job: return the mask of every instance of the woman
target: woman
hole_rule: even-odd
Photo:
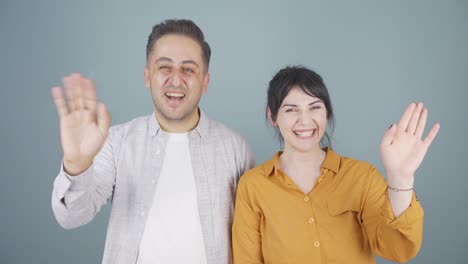
[[[249,171],[241,177],[238,187],[233,228],[233,252],[234,264],[261,263],[375,263],[374,253],[392,261],[403,262],[413,258],[419,250],[422,240],[423,210],[414,193],[414,175],[439,129],[439,124],[435,124],[425,139],[421,140],[427,117],[427,112],[422,103],[411,103],[403,114],[398,124],[394,124],[385,132],[380,145],[381,156],[387,175],[387,181],[371,164],[341,156],[329,148],[323,148],[323,142],[327,139],[326,128],[333,123],[333,112],[328,92],[321,77],[311,70],[301,67],[288,67],[279,71],[269,83],[267,116],[271,125],[278,129],[284,142],[284,149],[276,154],[272,159]]]

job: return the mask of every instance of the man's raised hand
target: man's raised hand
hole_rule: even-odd
[[[64,166],[65,171],[70,175],[77,175],[83,172],[91,166],[94,158],[104,144],[108,134],[111,118],[106,107],[103,103],[97,101],[94,83],[89,79],[75,73],[63,78],[63,87],[53,87],[51,91],[57,110],[60,120],[60,132]]]

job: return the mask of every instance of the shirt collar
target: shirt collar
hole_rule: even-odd
[[[340,167],[341,157],[335,152],[330,148],[326,147],[326,156],[322,165],[323,169],[328,169],[336,173],[338,173]],[[283,151],[279,151],[274,155],[272,159],[268,161],[264,164],[265,174],[266,176],[277,175],[278,175],[280,169],[279,166],[279,158]]]
[[[201,138],[206,136],[207,134],[208,136],[209,126],[209,119],[204,113],[204,112],[199,109],[200,113],[200,117],[197,125],[193,130],[189,131],[189,136],[197,136]],[[164,132],[160,126],[160,125],[156,118],[156,111],[155,111],[150,115],[149,126],[149,131],[151,136],[158,136],[162,134],[161,132]]]
[[[322,165],[323,168],[328,169],[336,173],[338,173],[340,166],[341,160],[341,156],[339,155],[330,148],[327,147],[326,149],[327,153],[324,161]]]
[[[282,151],[278,151],[273,157],[272,159],[268,161],[264,164],[265,172],[266,172],[265,175],[268,176],[277,175],[279,170],[279,158],[282,153]]]

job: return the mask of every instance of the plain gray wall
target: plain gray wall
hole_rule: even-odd
[[[287,64],[301,64],[312,68],[322,75],[331,93],[337,123],[333,141],[335,150],[341,154],[372,162],[382,171],[378,147],[382,133],[391,123],[396,122],[407,103],[417,100],[424,101],[429,110],[429,124],[439,121],[443,127],[417,173],[416,189],[425,211],[424,241],[420,254],[410,263],[467,263],[468,230],[466,226],[468,177],[464,173],[468,148],[466,137],[468,113],[464,105],[468,78],[468,1],[414,1],[406,0],[384,1],[301,1],[285,3],[251,1],[132,1],[4,1],[0,3],[1,164],[0,201],[0,263],[100,263],[102,255],[110,206],[106,206],[90,224],[74,230],[63,230],[55,221],[50,204],[52,185],[61,161],[58,120],[50,94],[50,87],[60,84],[63,76],[73,72],[80,72],[96,81],[99,98],[107,104],[115,124],[152,112],[153,107],[149,92],[144,88],[143,73],[147,37],[153,25],[167,18],[190,18],[199,24],[212,48],[211,83],[200,105],[208,115],[241,132],[251,144],[258,163],[270,158],[279,147],[274,134],[265,121],[264,114],[267,83],[276,71]],[[389,263],[379,259],[377,263]]]

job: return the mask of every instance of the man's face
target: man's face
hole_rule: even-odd
[[[146,87],[150,89],[157,114],[158,121],[166,125],[171,125],[175,124],[180,127],[186,124],[190,124],[198,122],[198,105],[201,95],[206,92],[209,79],[207,68],[202,59],[202,50],[199,44],[195,41],[188,37],[174,34],[164,36],[157,40],[145,66],[144,73]]]

